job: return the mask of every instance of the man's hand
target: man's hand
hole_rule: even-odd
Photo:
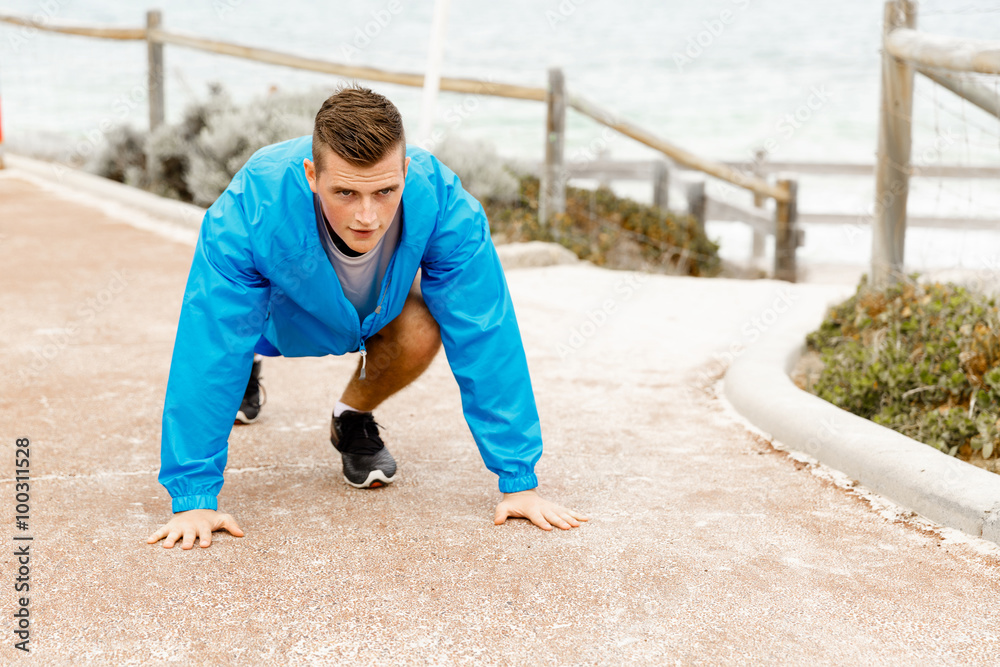
[[[495,516],[495,524],[499,525],[504,523],[508,517],[519,517],[528,519],[538,527],[550,531],[555,526],[565,530],[579,526],[581,521],[588,521],[587,517],[540,497],[535,489],[512,493],[505,493],[503,499],[497,506]]]
[[[200,538],[200,546],[205,549],[211,545],[212,531],[224,529],[236,537],[241,537],[245,535],[231,515],[208,509],[198,509],[176,513],[171,520],[147,539],[147,544],[153,544],[165,537],[164,548],[172,548],[177,541],[183,537],[182,549],[188,550],[193,547],[196,536]]]

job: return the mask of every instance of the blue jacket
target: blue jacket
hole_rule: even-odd
[[[422,297],[439,326],[446,356],[460,389],[465,418],[487,468],[499,476],[499,490],[510,493],[538,486],[533,469],[542,452],[540,425],[519,330],[507,285],[481,204],[464,190],[457,176],[427,151],[407,145],[410,161],[402,197],[402,234],[382,283],[378,308],[362,322],[346,297],[318,236],[312,194],[302,168],[303,158],[311,158],[311,135],[262,148],[253,155],[207,212],[202,223],[182,303],[168,381],[162,423],[160,481],[171,495],[173,512],[202,508],[216,509],[227,459],[227,442],[249,378],[254,349],[262,336],[285,357],[337,355],[364,349],[365,341],[399,314],[419,268]]]

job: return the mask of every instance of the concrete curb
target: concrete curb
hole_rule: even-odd
[[[6,163],[8,168],[25,172],[42,179],[50,185],[62,186],[139,210],[149,215],[181,226],[190,230],[199,230],[206,209],[194,205],[163,197],[89,173],[71,168],[61,164],[42,161],[16,155],[8,155]]]
[[[843,410],[797,387],[788,376],[804,351],[806,334],[817,328],[823,317],[813,308],[795,308],[754,345],[732,363],[724,378],[724,395],[736,410],[755,425],[792,450],[803,453],[846,474],[866,487],[933,521],[978,537],[1000,544],[1000,476],[968,464],[912,439]]]
[[[89,173],[56,163],[43,161],[16,155],[6,155],[6,167],[12,171],[17,170],[43,180],[50,185],[61,185],[107,201],[111,201],[129,207],[187,230],[199,231],[206,209],[195,205],[167,198]],[[570,250],[558,244],[534,241],[525,243],[515,243],[496,246],[504,270],[548,266],[579,262],[579,258]]]

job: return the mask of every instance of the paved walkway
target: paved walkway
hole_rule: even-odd
[[[193,247],[125,224],[88,204],[68,200],[8,173],[0,177],[0,406],[6,470],[0,473],[5,522],[13,534],[13,440],[22,434],[32,437],[31,645],[37,664],[313,664],[350,662],[400,664],[995,664],[1000,645],[1000,556],[986,543],[895,519],[752,435],[705,384],[716,353],[753,340],[784,298],[794,304],[835,298],[849,287],[641,276],[580,265],[513,270],[508,274],[533,375],[547,449],[538,469],[544,494],[588,513],[593,519],[576,531],[545,533],[520,520],[492,526],[496,479],[482,465],[461,413],[458,390],[442,353],[423,377],[377,411],[401,470],[399,482],[379,491],[356,491],[343,483],[327,436],[331,411],[355,358],[269,359],[262,370],[269,398],[260,423],[234,429],[221,505],[242,523],[246,538],[218,534],[210,550],[168,550],[145,544],[146,536],[169,517],[169,498],[157,481],[161,408],[180,303]],[[12,626],[14,558],[9,547],[0,561],[3,613]],[[0,661],[18,655],[8,630]]]

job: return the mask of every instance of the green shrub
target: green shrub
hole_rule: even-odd
[[[807,336],[807,346],[819,352],[824,367],[812,390],[816,395],[844,409],[888,427],[949,454],[969,459],[975,451],[987,460],[1000,452],[1000,311],[994,298],[951,283],[920,284],[916,274],[894,286],[879,291],[870,287],[864,275],[854,296],[832,308],[820,328]]]
[[[593,190],[570,187],[566,188],[566,214],[556,215],[552,228],[540,226],[538,215],[539,179],[530,175],[520,176],[519,197],[514,202],[485,199],[483,203],[491,224],[491,232],[511,241],[543,240],[559,242],[584,259],[608,268],[628,268],[700,276],[716,276],[722,268],[717,245],[708,238],[692,217],[665,211],[615,195],[610,189],[603,187]]]

